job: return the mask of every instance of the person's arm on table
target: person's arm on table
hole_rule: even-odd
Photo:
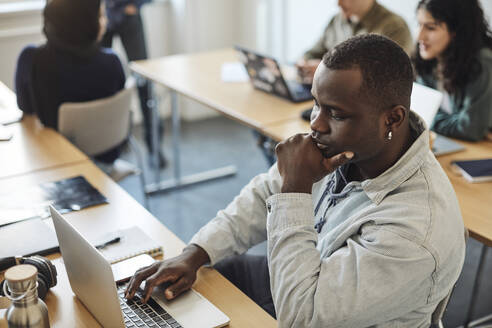
[[[203,249],[196,245],[192,244],[186,246],[180,255],[165,261],[158,261],[149,266],[139,269],[131,279],[128,286],[125,296],[130,299],[134,297],[135,293],[142,282],[146,281],[145,289],[143,293],[144,297],[144,302],[148,301],[154,287],[166,282],[173,282],[172,286],[168,287],[165,291],[165,298],[171,299],[185,291],[190,289],[196,279],[196,274],[199,268],[210,261],[208,254]]]
[[[273,194],[280,192],[281,180],[275,164],[268,173],[259,175],[252,179],[250,183],[244,187],[239,195],[225,209],[218,212],[217,216],[200,230],[192,239],[181,255],[167,260],[157,262],[150,266],[139,270],[131,280],[127,290],[127,297],[132,298],[142,281],[146,281],[143,300],[147,301],[154,287],[164,282],[172,282],[171,286],[166,289],[165,296],[170,300],[191,287],[196,279],[196,272],[203,265],[208,263],[212,265],[224,258],[231,255],[244,253],[248,249],[266,239],[266,199]]]

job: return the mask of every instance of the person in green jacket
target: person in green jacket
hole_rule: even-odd
[[[417,7],[417,17],[419,25],[419,32],[413,59],[418,82],[442,91],[444,95],[443,102],[435,118],[431,127],[436,133],[465,140],[476,141],[484,139],[492,127],[492,34],[478,0],[421,0]]]

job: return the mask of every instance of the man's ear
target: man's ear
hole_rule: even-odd
[[[385,125],[391,130],[397,130],[401,125],[404,121],[407,115],[408,115],[408,111],[404,106],[400,105],[397,105],[387,110],[385,114]]]

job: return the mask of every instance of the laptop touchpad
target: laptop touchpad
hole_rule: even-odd
[[[201,295],[193,290],[190,290],[182,294],[172,301],[167,301],[164,296],[164,288],[158,287],[154,289],[152,295],[153,299],[158,303],[179,323],[184,327],[220,327],[225,325],[230,321],[228,317]]]

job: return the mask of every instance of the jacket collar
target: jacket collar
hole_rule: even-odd
[[[410,127],[414,134],[419,136],[406,152],[395,164],[380,175],[375,178],[366,180],[361,183],[362,188],[367,195],[375,204],[379,204],[387,195],[398,187],[417,171],[423,164],[426,159],[431,153],[429,142],[429,133],[422,118],[412,111],[410,111]]]

